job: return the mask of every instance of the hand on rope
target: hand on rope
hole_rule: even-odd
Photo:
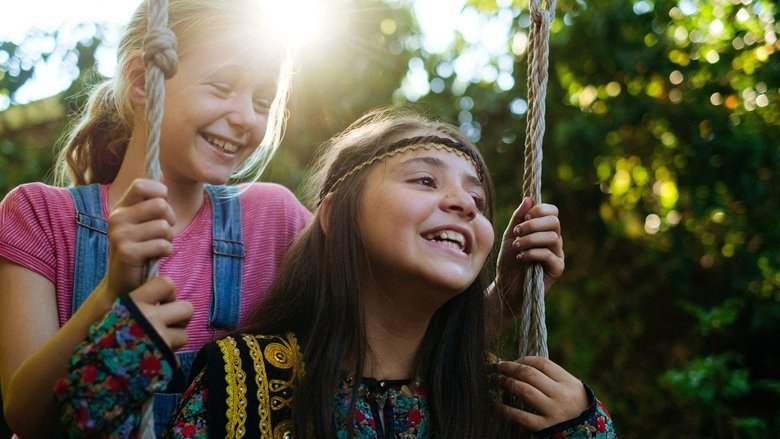
[[[109,289],[114,294],[114,298],[123,296],[141,285],[146,279],[145,267],[147,260],[159,258],[170,255],[173,251],[172,241],[173,237],[173,227],[176,221],[174,211],[167,201],[167,187],[161,182],[145,179],[137,179],[130,186],[115,207],[108,219],[109,265],[107,276]]]
[[[140,310],[172,349],[176,349],[186,343],[186,335],[183,329],[193,314],[192,305],[185,301],[176,300],[175,289],[169,279],[156,277],[147,282],[146,264],[149,259],[157,259],[170,255],[173,251],[173,227],[175,223],[175,215],[167,200],[167,188],[162,182],[137,178],[122,197],[109,218],[109,268],[105,281],[112,296],[111,300],[129,293]]]
[[[564,255],[560,224],[558,217],[558,209],[555,205],[541,203],[534,205],[532,200],[526,197],[514,212],[508,226],[504,232],[498,259],[496,274],[496,284],[511,312],[519,309],[523,302],[526,268],[529,263],[537,263],[542,266],[544,274],[544,291],[548,290],[564,271]]]
[[[498,408],[506,419],[518,424],[528,431],[538,431],[577,417],[590,406],[588,393],[581,381],[552,361],[543,357],[528,356],[516,361],[503,361],[498,364],[500,386],[507,394],[522,400],[523,406],[534,410],[529,411],[498,403]]]

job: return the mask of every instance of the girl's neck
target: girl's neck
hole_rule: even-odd
[[[366,339],[367,349],[363,361],[363,376],[383,380],[392,380],[414,378],[417,367],[417,354],[435,309],[427,309],[424,305],[397,291],[389,292],[385,290],[364,294],[366,319]]]
[[[168,201],[176,215],[176,223],[173,229],[175,235],[186,228],[194,218],[202,206],[204,201],[203,183],[181,183],[166,181],[163,177],[163,182],[168,186]],[[110,187],[108,193],[108,202],[110,211],[114,210],[135,179],[145,178],[145,145],[138,146],[131,140],[117,175]]]

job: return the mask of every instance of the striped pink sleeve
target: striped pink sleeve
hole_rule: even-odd
[[[18,187],[8,193],[0,205],[0,256],[38,273],[56,283],[57,271],[57,258],[62,253],[68,253],[66,243],[72,243],[75,239],[75,226],[73,221],[74,209],[72,200],[66,189],[45,185],[41,183],[30,183]]]

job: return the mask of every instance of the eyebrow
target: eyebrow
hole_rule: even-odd
[[[399,164],[399,167],[404,168],[416,162],[422,162],[431,166],[438,168],[445,168],[446,164],[441,159],[434,157],[425,156],[421,157],[416,157],[405,160]],[[474,174],[469,173],[465,176],[469,183],[480,188],[484,190],[484,186],[481,180]]]
[[[224,64],[220,66],[212,69],[202,75],[198,80],[202,82],[219,81],[233,81],[244,82],[257,81],[256,90],[270,90],[275,92],[278,82],[278,78],[269,76],[258,80],[257,76],[236,73],[238,64]]]

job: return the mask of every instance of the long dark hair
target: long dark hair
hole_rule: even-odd
[[[294,331],[300,343],[305,366],[305,373],[296,390],[292,416],[297,437],[333,437],[332,400],[345,369],[351,367],[357,377],[362,376],[362,360],[366,351],[364,310],[361,295],[361,274],[367,271],[367,257],[360,231],[360,205],[368,166],[340,183],[333,195],[327,238],[323,231],[316,212],[313,220],[288,251],[268,296],[244,332],[269,334]],[[484,292],[492,275],[492,268],[486,263],[477,279],[463,292],[442,305],[432,317],[417,356],[417,369],[426,391],[431,414],[431,433],[436,437],[480,438],[488,435],[496,422],[488,382],[489,368],[485,344]],[[478,165],[487,194],[485,216],[493,221],[493,186],[483,160],[473,145],[453,126],[428,119],[406,110],[384,108],[367,114],[323,146],[311,189],[319,201],[341,176],[358,164],[381,153],[398,140],[409,137],[412,132],[424,132],[450,138],[464,145]],[[360,380],[354,380],[355,391]]]

